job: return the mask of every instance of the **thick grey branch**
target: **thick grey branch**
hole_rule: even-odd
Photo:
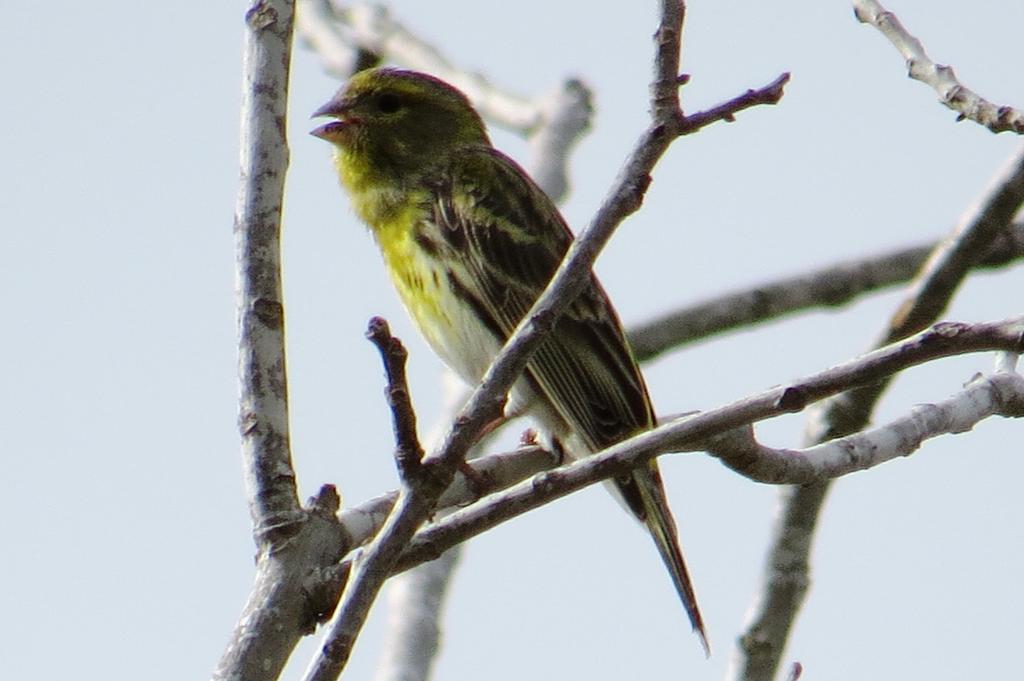
[[[310,632],[334,602],[310,583],[310,576],[335,565],[349,549],[336,517],[339,499],[333,487],[326,486],[304,508],[299,505],[289,447],[283,311],[280,270],[280,224],[283,188],[288,160],[285,124],[293,8],[289,0],[256,0],[246,13],[247,30],[243,63],[241,186],[235,220],[237,256],[237,291],[243,468],[258,548],[255,582],[236,627],[212,678],[223,680],[269,681],[276,680],[300,638]]]
[[[875,0],[854,0],[853,4],[856,18],[863,23],[871,24],[887,38],[905,59],[909,76],[930,86],[939,94],[941,103],[959,114],[958,120],[970,119],[996,133],[1010,131],[1020,134],[1024,133],[1024,113],[1011,107],[993,104],[959,82],[950,66],[937,64],[928,57],[921,42],[907,31],[896,16]]]
[[[283,189],[288,159],[285,124],[293,8],[289,0],[259,0],[246,11],[246,37],[244,46],[241,145],[241,183],[235,215],[237,312],[239,344],[240,424],[245,481],[258,549],[256,581],[235,630],[213,676],[217,679],[275,680],[310,619],[299,579],[311,565],[330,563],[342,555],[339,535],[331,533],[334,511],[327,496],[308,513],[300,507],[290,458],[284,340],[284,311],[281,294],[279,237]],[[334,544],[334,551],[316,548],[321,560],[314,560],[310,547]],[[323,543],[309,543],[312,535],[332,537]]]
[[[289,448],[287,394],[284,340],[284,310],[282,302],[280,270],[280,220],[288,153],[284,124],[286,108],[291,31],[291,4],[286,1],[254,3],[246,15],[248,32],[244,55],[241,148],[241,181],[234,226],[236,241],[236,305],[239,343],[240,423],[244,469],[250,508],[257,535],[296,519],[300,511]]]

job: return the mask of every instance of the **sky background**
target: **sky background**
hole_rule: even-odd
[[[223,650],[252,583],[254,551],[238,456],[232,222],[237,185],[242,3],[56,2],[11,4],[0,27],[0,60],[6,85],[0,138],[5,160],[0,169],[0,302],[5,313],[0,410],[3,436],[0,668],[8,678],[176,680],[208,677]],[[900,56],[874,29],[856,23],[849,3],[746,1],[690,2],[682,62],[693,81],[682,92],[687,111],[705,108],[791,70],[793,79],[780,106],[759,108],[677,142],[657,168],[643,210],[621,226],[596,268],[627,326],[670,308],[790,273],[937,238],[947,232],[1021,141],[956,119],[926,86],[907,79]],[[716,654],[705,661],[650,541],[599,485],[509,523],[470,543],[450,596],[437,678],[721,679],[759,578],[776,495],[699,454],[663,457],[664,476]],[[916,455],[840,481],[828,503],[814,554],[814,585],[785,657],[803,662],[807,680],[1007,678],[1019,643],[1024,547],[1019,495],[1021,424],[992,420],[968,434],[928,442]],[[284,221],[284,262],[293,455],[303,498],[332,481],[352,505],[397,485],[379,358],[362,334],[369,316],[384,315],[409,346],[412,389],[424,433],[440,414],[440,368],[401,310],[367,232],[357,224],[330,170],[328,146],[309,135],[309,115],[338,88],[310,53],[297,47],[291,75],[290,161]],[[574,157],[573,193],[562,208],[571,226],[586,225],[644,125],[656,3],[484,2],[392,2],[395,15],[452,59],[514,92],[531,95],[578,76],[595,91],[595,126]],[[644,368],[659,412],[707,409],[840,362],[870,347],[900,297],[891,291],[845,309],[805,315],[687,348]],[[991,101],[1024,106],[1019,49],[1024,4],[1014,1],[889,3],[934,58]],[[949,395],[993,358],[974,355],[911,371],[885,397],[879,419]],[[978,322],[1018,314],[1024,272],[1019,268],[973,277],[957,297],[946,318]],[[384,609],[376,609],[358,645],[346,678],[368,679],[378,656]],[[803,417],[789,416],[758,428],[767,443],[797,447]],[[308,638],[286,675],[298,680],[316,640]],[[524,142],[496,131],[495,144],[523,160]]]

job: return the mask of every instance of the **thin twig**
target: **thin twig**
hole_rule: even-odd
[[[411,400],[406,378],[405,367],[408,353],[399,339],[391,335],[387,321],[381,317],[373,317],[369,322],[366,335],[377,348],[381,355],[387,378],[387,386],[385,392],[391,412],[396,445],[395,458],[402,480],[415,480],[419,474],[420,466],[424,453],[418,438],[416,416]]]
[[[896,16],[875,0],[854,0],[853,5],[856,18],[861,22],[874,26],[889,40],[905,59],[909,77],[921,81],[936,90],[942,103],[959,114],[957,120],[970,119],[996,133],[1007,131],[1024,134],[1024,113],[1011,107],[993,104],[959,82],[950,66],[937,64],[928,57],[921,42],[907,31]]]
[[[727,678],[748,681],[770,681],[776,674],[790,632],[809,587],[810,553],[818,518],[829,488],[829,483],[814,483],[783,492],[761,588],[749,613],[747,628],[734,652]],[[943,312],[962,281],[998,236],[1008,230],[1024,199],[1024,151],[1022,147],[999,173],[982,200],[966,212],[952,233],[938,245],[910,287],[906,298],[893,315],[878,345],[894,341],[932,322]],[[875,405],[889,383],[888,378],[830,398],[810,411],[805,439],[809,445],[858,432],[869,422]]]
[[[780,75],[774,80],[761,88],[751,89],[740,95],[707,110],[684,116],[679,134],[686,135],[696,132],[710,124],[720,121],[733,122],[737,113],[748,108],[763,105],[775,105],[780,101],[784,93],[784,88],[791,78],[790,74],[787,72]]]

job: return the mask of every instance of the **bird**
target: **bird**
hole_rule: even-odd
[[[357,72],[312,116],[332,119],[310,132],[333,145],[335,170],[356,214],[369,228],[404,307],[433,351],[469,385],[477,384],[502,346],[551,280],[575,237],[555,205],[516,162],[492,146],[481,116],[461,91],[433,75],[391,67],[378,67]],[[526,413],[535,420],[547,444],[572,460],[587,456],[655,426],[655,415],[647,387],[611,301],[596,277],[592,275],[541,343],[512,387],[505,412],[509,417]],[[711,655],[708,640],[656,460],[652,459],[612,482],[613,491],[650,533],[706,654]]]

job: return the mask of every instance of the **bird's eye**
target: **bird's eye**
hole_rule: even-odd
[[[384,93],[378,96],[376,103],[380,112],[387,114],[395,113],[400,108],[402,103],[400,99],[396,94],[390,93]]]

